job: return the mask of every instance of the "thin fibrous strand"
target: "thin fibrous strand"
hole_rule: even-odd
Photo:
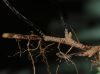
[[[71,60],[70,61],[71,55],[68,55],[68,53],[72,50],[73,46],[71,46],[69,50],[65,53],[66,57],[68,56],[69,57],[65,60],[67,63],[67,60],[73,64],[77,73],[78,74],[78,72],[76,64]]]
[[[46,46],[44,47],[46,48],[42,48],[41,44],[40,47],[40,54],[38,55],[42,55],[43,59],[43,62],[46,64],[48,73],[51,74],[50,67],[48,63],[47,57],[45,55],[46,50],[45,52],[46,49],[56,43],[52,43]]]
[[[74,30],[70,24],[70,27],[78,43],[79,42],[80,44],[80,42]]]
[[[74,66],[77,74],[78,74],[78,70],[76,64],[72,61],[69,59],[68,59]]]
[[[10,2],[8,0],[4,0],[2,1],[6,4],[7,8],[8,6],[10,10],[16,15],[17,15],[18,19],[19,18],[28,24],[32,27],[38,32],[41,37],[45,34],[40,30],[38,26],[34,24],[28,19],[24,16],[17,10],[16,10],[14,6],[12,6]]]
[[[22,54],[21,47],[19,41],[20,40],[17,40],[19,49],[20,50],[19,54],[20,52],[20,58]]]
[[[38,42],[38,43],[37,47],[31,50],[36,50],[40,47],[41,41],[40,39]]]
[[[44,48],[46,49],[51,46],[55,44],[56,43],[52,43],[48,45]]]
[[[39,47],[40,51],[39,55],[36,56],[36,58],[40,56],[40,54],[43,58],[42,61],[46,64],[48,73],[51,74],[50,67],[48,63],[47,57],[45,55],[46,50],[45,52],[45,50],[49,47],[53,45],[54,43],[48,45],[44,48],[42,48],[41,43],[41,39],[38,44],[38,49]]]
[[[46,64],[48,73],[51,74],[50,67],[48,63],[47,57],[44,55],[43,58],[43,62]]]
[[[51,74],[50,67],[48,63],[47,56],[46,58],[45,53],[42,54],[42,55],[45,60],[46,61],[44,61],[47,67],[47,70],[49,74]],[[44,53],[46,49],[51,46],[55,44],[56,43],[52,43],[48,45],[44,48]]]
[[[60,18],[62,22],[62,23],[66,29],[68,29],[68,25],[66,25],[66,24],[63,17],[62,13],[60,13]]]
[[[7,56],[9,57],[13,57],[21,53],[19,52],[16,53],[11,56]],[[21,54],[25,53],[27,50],[24,50]]]
[[[59,65],[58,63],[56,70],[56,74],[58,74],[59,68],[60,68],[60,64]],[[61,63],[62,60],[61,60],[58,62]]]
[[[64,24],[65,29],[68,29],[68,26],[65,22],[62,14],[60,14],[60,18],[62,22],[63,26]],[[71,26],[72,25],[69,25],[71,29],[74,34],[77,41],[80,42],[74,30]]]
[[[33,49],[25,50],[22,52],[23,51],[19,52],[18,52],[12,55],[13,56],[7,56],[9,57],[13,57],[19,54],[21,54],[21,55],[27,51],[31,51],[29,52],[37,50],[39,47],[41,39],[40,41],[39,39],[37,47]],[[19,42],[18,45],[20,48],[21,50],[20,44],[19,46]],[[17,41],[18,41],[18,40],[17,39]]]
[[[58,43],[57,50],[58,48],[59,52],[61,52],[60,49],[60,43]]]
[[[73,46],[71,46],[67,52],[64,54],[66,55],[72,50]]]
[[[100,61],[96,60],[97,61],[91,61],[90,71],[94,70],[93,69],[93,67],[98,66],[100,65],[99,63]]]
[[[71,56],[71,55],[66,54],[70,51],[71,51],[71,50],[73,47],[74,46],[70,47],[70,48],[65,54],[62,52],[60,50],[58,54],[56,54],[61,60],[64,59],[67,63],[67,61],[71,62],[74,66],[76,70],[77,74],[78,74],[78,71],[76,65],[73,61],[70,60]],[[58,71],[57,71],[59,68],[59,64],[56,70],[56,74],[57,74]],[[58,47],[58,49],[59,49],[59,48]],[[60,54],[59,55],[59,53],[60,53]]]
[[[35,63],[32,55],[29,49],[31,49],[29,47],[30,43],[30,39],[27,44],[27,50],[31,59],[33,67],[33,69],[34,73],[32,74],[35,74],[35,67],[34,63]]]
[[[90,71],[94,70],[93,69],[94,64],[92,63],[90,67]]]
[[[60,65],[58,64],[56,71],[56,74],[58,74],[59,69]]]

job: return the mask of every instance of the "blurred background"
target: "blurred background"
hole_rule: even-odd
[[[14,7],[21,13],[39,27],[46,35],[50,35],[55,36],[64,37],[64,27],[60,19],[60,14],[61,12],[63,16],[66,23],[73,28],[77,36],[82,43],[90,45],[99,45],[100,43],[100,0],[9,0]],[[31,62],[28,58],[27,54],[23,54],[22,57],[19,57],[19,55],[11,58],[8,58],[9,55],[12,55],[18,51],[19,51],[18,48],[17,44],[15,40],[4,39],[1,37],[2,33],[8,32],[13,33],[27,34],[31,34],[30,30],[31,31],[35,32],[33,27],[30,26],[24,22],[14,15],[10,9],[4,4],[2,0],[0,0],[0,74],[32,74],[32,66]],[[71,58],[76,63],[79,73],[80,74],[100,74],[97,69],[98,68],[93,67],[93,69],[91,72],[91,65],[90,58],[84,57],[76,57],[76,56]],[[50,66],[50,67],[52,74],[55,74],[55,72],[58,62],[54,59],[58,59],[57,58],[55,55],[57,49],[55,45],[55,48],[50,48],[53,50],[47,54],[49,55],[47,55]],[[60,69],[59,74],[76,74],[76,72],[74,67],[71,63],[67,64],[68,63],[63,62]],[[38,61],[36,64],[36,74],[42,74],[40,73],[47,74],[46,67],[42,62]],[[69,46],[62,46],[62,48],[68,50]],[[79,50],[77,49],[73,52],[77,52]]]

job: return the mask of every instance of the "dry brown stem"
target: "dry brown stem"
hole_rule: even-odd
[[[100,46],[92,46],[83,44],[76,41],[72,38],[72,33],[67,31],[65,28],[65,37],[63,38],[58,37],[48,36],[44,35],[43,38],[42,38],[37,35],[32,35],[34,34],[30,35],[25,35],[19,34],[9,33],[5,33],[1,36],[4,38],[14,39],[23,40],[21,39],[29,40],[27,39],[34,40],[39,40],[43,39],[45,41],[52,42],[61,43],[59,44],[64,44],[75,47],[76,48],[78,48],[82,50],[84,50],[86,51],[81,54],[78,55],[81,56],[86,56],[91,57],[96,53],[99,51],[100,51]]]

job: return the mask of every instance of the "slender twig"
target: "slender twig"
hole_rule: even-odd
[[[84,50],[86,51],[79,55],[80,56],[86,56],[91,57],[92,56],[99,51],[100,51],[100,46],[99,45],[97,46],[92,46],[83,44],[76,41],[72,38],[72,33],[67,31],[66,29],[65,32],[65,37],[63,38],[58,37],[48,36],[44,35],[43,38],[44,41],[52,42],[56,42],[57,43],[69,45],[80,49],[83,50]],[[21,39],[29,40],[27,39],[34,40],[39,40],[43,39],[41,38],[37,35],[25,35],[19,34],[9,33],[5,33],[1,36],[4,38],[16,39],[23,40]]]

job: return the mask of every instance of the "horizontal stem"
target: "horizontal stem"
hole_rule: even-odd
[[[67,31],[65,34],[65,38],[56,37],[50,36],[46,36],[45,34],[42,38],[37,35],[31,34],[33,35],[26,35],[11,33],[5,33],[1,36],[4,38],[15,39],[23,40],[21,39],[26,40],[39,40],[43,39],[45,41],[50,42],[54,42],[62,44],[64,44],[75,47],[76,48],[83,50],[84,50],[86,51],[78,56],[86,56],[90,57],[94,55],[95,53],[100,52],[100,46],[93,46],[85,45],[81,43],[76,41],[73,39],[72,40],[72,36],[71,32],[68,33]]]
[[[59,43],[69,45],[80,49],[85,50],[91,47],[92,46],[88,46],[80,43],[70,38],[62,38],[58,37],[48,36],[44,35],[46,36],[43,36],[44,40],[46,41]],[[1,36],[4,38],[15,39],[23,40],[21,39],[26,40],[38,40],[43,39],[37,35],[31,34],[33,35],[25,35],[12,33],[5,33]]]

